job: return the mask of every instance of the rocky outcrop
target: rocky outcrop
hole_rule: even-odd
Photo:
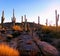
[[[16,48],[20,51],[21,55],[30,56],[34,56],[38,54],[39,52],[39,48],[38,47],[33,41],[32,37],[29,35],[24,35],[26,34],[19,36],[18,39],[19,37],[18,42],[18,48]]]
[[[59,56],[59,51],[53,46],[46,42],[42,41],[37,41],[37,43],[40,49],[43,54],[43,55],[50,56]]]
[[[60,39],[54,39],[54,41],[52,43],[53,47],[54,45],[60,52]]]

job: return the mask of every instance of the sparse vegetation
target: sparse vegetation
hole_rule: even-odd
[[[24,27],[20,26],[19,22],[18,24],[16,24],[15,26],[13,26],[10,28],[9,26],[8,29],[7,28],[5,29],[5,33],[3,33],[1,32],[1,35],[3,37],[3,39],[5,39],[5,42],[8,43],[8,45],[2,44],[0,45],[0,50],[2,49],[2,51],[0,52],[1,54],[0,55],[2,55],[3,52],[3,55],[6,55],[7,56],[8,54],[12,54],[12,56],[15,55],[15,52],[16,52],[16,55],[18,54],[18,56],[19,56],[19,54],[21,54],[21,56],[23,55],[26,55],[26,56],[29,55],[29,56],[35,56],[35,55],[38,55],[32,50],[30,51],[30,50],[28,51],[28,50],[20,52],[21,50],[24,50],[24,48],[21,49],[21,47],[20,47],[22,45],[22,47],[24,47],[25,43],[26,42],[26,45],[31,45],[32,42],[31,41],[27,41],[27,40],[30,40],[28,37],[30,37],[32,39],[32,33],[33,33],[33,37],[34,37],[33,39],[36,37],[36,39],[35,40],[37,40],[39,44],[39,41],[44,41],[50,43],[51,44],[54,40],[51,39],[59,39],[60,38],[60,26],[58,27],[58,30],[56,31],[56,27],[55,26],[43,26],[42,24],[41,26],[39,25],[40,27],[37,27],[38,25],[36,23],[35,26],[33,27],[33,24],[29,23],[29,25],[26,26],[27,29],[27,31],[24,31]],[[16,46],[16,49],[13,49],[14,48],[14,46]],[[32,48],[32,46],[27,49]],[[0,40],[2,40],[2,38],[0,38]],[[19,50],[19,52],[16,49],[18,49]],[[12,46],[13,48],[9,47]],[[35,33],[35,36],[34,36],[34,33]],[[7,52],[10,52],[7,54]],[[37,36],[39,36],[38,38]],[[2,42],[4,42],[4,40]],[[55,46],[54,43],[53,44]],[[26,39],[28,39],[26,40]],[[39,40],[39,39],[41,39]],[[19,40],[17,41],[17,40]],[[15,45],[15,44],[17,44]],[[59,45],[58,46],[59,47]],[[57,48],[57,49],[59,49]],[[6,50],[8,50],[6,51]],[[27,53],[26,52],[27,51]],[[37,34],[36,33],[37,33]],[[28,36],[27,36],[28,35]],[[33,41],[33,40],[32,41]],[[27,41],[27,42],[26,41]],[[23,43],[24,42],[24,43]],[[9,46],[8,46],[9,45]],[[6,47],[6,48],[5,48]],[[26,47],[27,48],[27,47]],[[38,47],[37,48],[38,48]],[[4,48],[5,48],[5,49]],[[4,50],[3,50],[4,49]],[[20,50],[21,49],[21,50]],[[17,51],[17,52],[16,52]],[[5,54],[6,53],[6,54]],[[11,56],[11,55],[10,56]]]
[[[47,34],[53,38],[60,38],[60,25],[58,28],[56,32],[56,27],[54,26],[42,26],[42,32],[45,34]]]

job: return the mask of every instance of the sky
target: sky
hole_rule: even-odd
[[[3,22],[11,22],[11,17],[13,16],[12,12],[13,14],[13,7],[15,11],[16,22],[21,22],[21,16],[27,15],[26,16],[28,22],[33,22],[37,23],[38,21],[38,16],[40,16],[40,24],[41,24],[45,25],[46,21],[47,18],[48,20],[48,24],[51,25],[49,24],[54,25],[55,25],[55,10],[57,10],[57,13],[60,14],[60,0],[0,0],[0,23],[1,21],[2,12],[4,9],[4,15],[5,13],[4,18],[5,16],[5,21]],[[60,19],[58,23],[59,23],[60,26]],[[59,16],[60,16],[60,15],[59,14]]]

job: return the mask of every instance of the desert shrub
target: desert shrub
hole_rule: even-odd
[[[19,26],[16,25],[12,27],[13,30],[18,31],[22,31],[23,29]]]
[[[0,44],[0,56],[19,56],[19,54],[18,50],[12,48],[5,44]]]

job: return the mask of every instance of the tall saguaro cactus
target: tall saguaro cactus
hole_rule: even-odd
[[[23,20],[23,16],[21,16],[21,25],[22,29],[24,29],[23,25],[24,26]]]
[[[39,27],[40,21],[40,17],[38,15],[38,30],[40,26]]]
[[[48,19],[46,19],[46,26],[48,26]]]
[[[15,25],[16,19],[14,13],[14,8],[13,11],[12,23],[13,27]]]
[[[25,22],[24,25],[24,30],[27,31],[27,22],[26,15],[24,15]]]
[[[57,10],[55,10],[55,14],[56,20],[56,30],[57,32],[58,24],[59,18],[59,14],[57,14]]]
[[[40,24],[40,17],[38,15],[38,24]]]
[[[4,11],[2,11],[1,23],[3,29],[3,23],[5,18],[4,17]]]
[[[21,16],[21,24],[23,21],[23,16]]]

